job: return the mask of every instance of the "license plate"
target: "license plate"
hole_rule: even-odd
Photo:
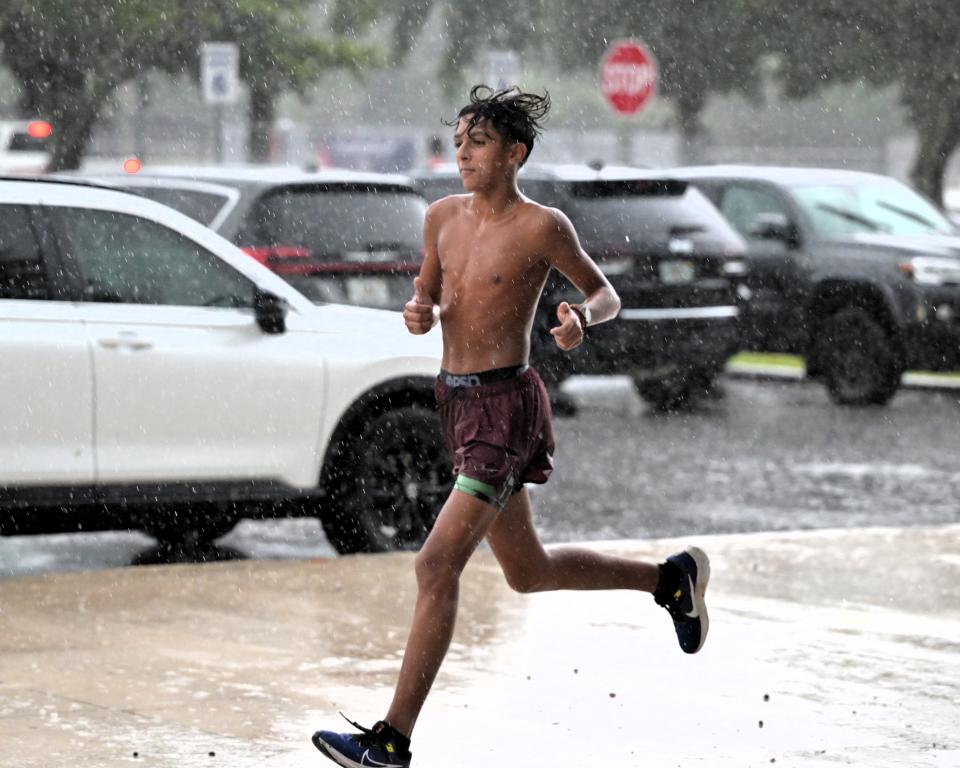
[[[693,265],[690,261],[676,260],[665,260],[658,263],[658,269],[660,280],[664,285],[673,285],[690,283],[694,280],[695,274],[695,270]]]
[[[372,251],[346,251],[344,254],[344,260],[349,262],[366,263],[385,263],[401,261],[401,254],[394,250],[374,250]]]
[[[347,298],[350,303],[362,306],[378,308],[385,308],[390,306],[391,300],[388,281],[380,277],[347,277],[345,282]]]
[[[601,260],[598,264],[602,272],[607,275],[624,275],[631,271],[633,264],[632,258],[628,257],[623,258],[605,259]]]

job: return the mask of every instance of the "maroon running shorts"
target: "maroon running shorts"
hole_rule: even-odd
[[[471,494],[499,508],[526,483],[545,483],[552,472],[554,444],[549,398],[545,386],[535,370],[526,365],[511,369],[501,369],[474,374],[450,374],[441,370],[435,388],[444,440],[452,457],[456,489]]]

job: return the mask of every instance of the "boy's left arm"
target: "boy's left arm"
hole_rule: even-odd
[[[550,211],[555,224],[550,227],[546,252],[549,263],[568,279],[584,295],[584,301],[574,305],[562,300],[558,306],[557,315],[560,325],[550,330],[558,346],[566,352],[582,343],[587,326],[597,324],[614,318],[620,310],[619,296],[596,264],[582,248],[572,224],[562,212],[554,209]]]

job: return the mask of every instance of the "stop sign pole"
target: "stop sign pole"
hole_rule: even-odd
[[[658,71],[655,59],[646,47],[640,40],[631,40],[615,41],[605,53],[600,66],[600,81],[601,91],[608,104],[615,113],[628,118],[637,115],[655,96],[658,77]],[[628,163],[631,159],[631,138],[624,124],[620,134],[622,161]]]

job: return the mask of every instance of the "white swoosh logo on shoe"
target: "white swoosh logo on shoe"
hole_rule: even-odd
[[[395,768],[399,764],[389,763],[383,763],[375,760],[369,756],[369,749],[362,755],[360,764],[374,767],[385,768]]]
[[[698,613],[695,600],[694,599],[695,590],[694,583],[692,579],[688,573],[688,579],[690,586],[690,590],[691,598],[693,606],[693,610],[685,614],[685,616],[692,619],[694,618],[698,618]]]

